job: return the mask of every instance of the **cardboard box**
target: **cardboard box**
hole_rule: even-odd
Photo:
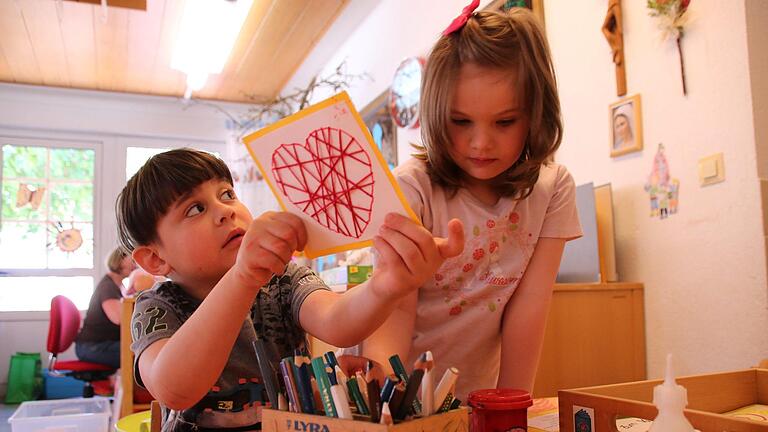
[[[266,432],[291,432],[296,431],[319,432],[425,432],[430,431],[453,432],[465,432],[469,431],[467,407],[460,408],[444,413],[402,422],[395,425],[388,426],[364,421],[346,420],[318,415],[302,414],[268,409],[264,409],[262,413],[262,430]]]
[[[362,283],[371,277],[373,270],[373,266],[367,265],[353,265],[349,266],[337,267],[319,272],[319,275],[324,282],[330,286],[339,285],[345,285],[349,288]]]
[[[347,266],[347,281],[348,287],[358,285],[366,281],[372,276],[373,272],[373,266],[367,265],[356,265],[352,266]]]
[[[750,369],[738,371],[683,377],[677,378],[677,383],[687,388],[688,406],[684,413],[695,428],[703,432],[768,432],[768,423],[721,414],[754,404],[768,404],[768,369]],[[571,432],[581,430],[589,430],[593,432],[612,432],[616,430],[616,418],[633,417],[652,420],[657,416],[657,410],[653,403],[653,388],[664,380],[649,380],[636,382],[558,391],[560,432]]]

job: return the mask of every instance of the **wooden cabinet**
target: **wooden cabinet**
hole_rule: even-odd
[[[642,380],[646,379],[646,354],[643,287],[642,283],[610,282],[606,283],[593,283],[555,284],[552,302],[547,324],[541,357],[534,387],[534,397],[557,396],[557,390]],[[311,349],[315,356],[335,348],[315,338],[310,337]]]
[[[612,282],[608,283],[576,284],[556,284],[546,329],[544,343],[534,388],[534,397],[557,396],[557,390],[640,380],[646,380],[646,352],[644,314],[643,285],[639,283]]]

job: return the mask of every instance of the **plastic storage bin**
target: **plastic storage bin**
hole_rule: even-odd
[[[87,399],[71,399],[23,402],[9,419],[12,432],[64,431],[69,432],[109,432],[110,414],[111,407],[109,399],[103,398],[92,398]]]

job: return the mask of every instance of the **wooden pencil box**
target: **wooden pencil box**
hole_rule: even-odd
[[[430,431],[453,432],[468,432],[468,410],[465,406],[444,413],[413,419],[389,426],[360,420],[354,420],[342,419],[324,416],[267,409],[262,410],[262,430],[266,432],[294,432],[298,431],[307,432],[425,432]]]
[[[680,377],[675,381],[687,389],[688,406],[685,411],[685,415],[694,427],[702,432],[768,432],[768,423],[721,414],[746,406],[756,404],[768,404],[768,369],[751,369],[739,371]],[[650,380],[626,383],[558,391],[560,432],[571,432],[583,430],[594,432],[617,432],[616,422],[617,418],[631,417],[652,420],[657,416],[657,410],[653,403],[653,388],[664,380]]]

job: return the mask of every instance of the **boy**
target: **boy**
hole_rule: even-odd
[[[261,402],[258,368],[251,342],[259,337],[272,345],[281,357],[292,355],[294,349],[305,345],[305,331],[335,346],[352,346],[371,334],[386,319],[401,298],[424,283],[445,260],[462,252],[463,230],[453,230],[447,240],[433,238],[423,227],[400,215],[390,214],[373,242],[378,254],[376,270],[370,281],[343,294],[333,293],[313,272],[290,261],[293,252],[304,248],[307,234],[301,219],[289,213],[267,212],[255,219],[233,193],[231,173],[222,161],[207,153],[189,149],[178,149],[155,155],[132,177],[117,199],[118,231],[121,245],[132,253],[134,260],[149,273],[171,279],[138,296],[131,324],[134,342],[136,380],[153,394],[167,410],[163,431],[204,430],[211,428],[251,431],[261,421],[254,403]]]

